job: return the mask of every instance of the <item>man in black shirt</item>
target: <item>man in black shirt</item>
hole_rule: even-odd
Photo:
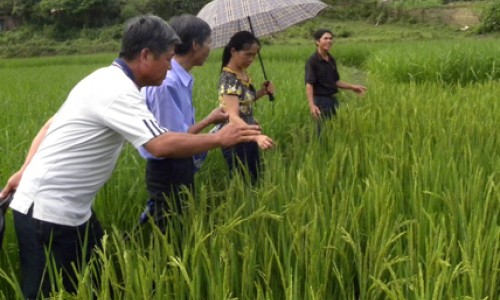
[[[331,31],[326,29],[321,29],[314,32],[314,37],[317,47],[317,51],[312,55],[308,59],[305,66],[305,79],[307,95],[311,113],[316,120],[334,117],[336,113],[336,107],[338,107],[338,101],[335,96],[339,88],[345,89],[349,89],[358,94],[363,95],[366,88],[362,86],[349,84],[342,81],[340,79],[335,60],[329,53],[333,43],[333,35]]]

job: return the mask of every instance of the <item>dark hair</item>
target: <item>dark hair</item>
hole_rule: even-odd
[[[315,41],[319,41],[324,34],[327,33],[331,34],[333,37],[333,33],[330,30],[326,29],[320,29],[316,31],[313,36]]]
[[[222,64],[223,69],[229,62],[231,58],[231,49],[235,49],[237,51],[245,50],[249,49],[252,45],[257,44],[260,50],[260,42],[251,32],[247,31],[240,31],[233,35],[229,42],[225,47],[223,51]]]
[[[148,48],[153,54],[157,58],[163,53],[167,51],[170,46],[177,44],[181,42],[179,38],[175,32],[164,20],[159,17],[151,15],[141,16],[133,18],[126,23],[123,36],[121,49],[119,53],[119,57],[130,61],[136,59],[143,49]]]
[[[205,21],[198,17],[192,15],[186,14],[181,15],[173,17],[169,22],[170,25],[176,33],[181,39],[181,43],[175,46],[175,54],[184,55],[188,53],[192,48],[194,42],[201,46],[210,37],[211,33],[211,28]]]

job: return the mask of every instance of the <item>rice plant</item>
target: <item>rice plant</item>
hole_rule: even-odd
[[[500,153],[499,86],[496,68],[496,45],[479,41],[468,41],[451,47],[448,42],[415,43],[410,46],[395,43],[385,48],[361,49],[368,77],[347,66],[340,66],[341,79],[355,83],[361,81],[370,89],[363,98],[346,91],[340,94],[341,105],[337,118],[327,123],[321,141],[316,135],[314,122],[309,115],[304,85],[304,62],[315,48],[266,47],[263,54],[268,75],[276,85],[276,101],[259,100],[255,111],[265,133],[275,139],[276,147],[263,153],[264,167],[262,180],[254,187],[246,185],[241,175],[230,179],[220,149],[211,151],[203,168],[196,176],[196,190],[185,203],[187,213],[175,217],[165,236],[149,224],[133,232],[147,196],[143,181],[144,161],[131,146],[126,147],[110,180],[96,197],[94,209],[107,233],[103,248],[97,252],[91,264],[78,270],[78,292],[73,296],[59,290],[52,299],[260,299],[264,300],[363,299],[431,300],[436,299],[499,299],[500,230],[498,212],[500,208]],[[109,64],[114,57],[110,54],[106,59],[88,57],[90,64],[82,65],[68,56],[66,64],[49,66],[34,60],[23,66],[20,61],[4,62],[13,66],[0,69],[0,109],[3,113],[0,119],[0,178],[3,182],[21,165],[32,138],[44,121],[56,111],[73,85],[92,70]],[[215,50],[205,67],[194,70],[195,83],[194,98],[197,117],[201,118],[218,105],[216,87],[220,69],[220,53]],[[0,300],[20,297],[17,245],[9,212],[8,230],[0,256]],[[259,64],[255,62],[249,71],[255,84],[264,80]],[[123,237],[132,234],[130,241]]]

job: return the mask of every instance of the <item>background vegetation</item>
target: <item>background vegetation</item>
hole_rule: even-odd
[[[11,32],[0,32],[0,58],[5,58],[99,53],[116,51],[122,34],[123,22],[129,18],[139,14],[152,13],[160,16],[167,20],[171,17],[183,13],[195,14],[209,1],[203,0],[182,1],[178,0],[90,0],[86,1],[72,0],[0,0],[0,17],[9,16],[23,20],[24,25]],[[468,24],[476,33],[485,34],[499,31],[500,16],[497,1],[487,1],[407,0],[392,0],[388,1],[368,0],[325,0],[332,7],[321,14],[325,19],[342,22],[356,20],[374,25],[373,30],[377,30],[377,25],[386,24],[393,24],[407,27],[411,24],[420,23],[444,24],[449,23],[441,17],[448,10],[456,7],[471,11],[480,18],[481,24]],[[278,34],[268,42],[274,44],[287,43],[291,40],[301,40],[310,36],[310,30],[300,30],[292,29],[285,34],[286,39],[280,39]],[[354,29],[346,27],[338,32],[339,38],[349,38]],[[426,39],[429,34],[440,35],[438,31],[446,32],[446,29],[434,29],[430,33],[420,29],[420,34]],[[435,10],[438,17],[430,18],[422,17]],[[312,28],[311,24],[306,23],[302,28]],[[454,24],[453,28],[458,29],[458,25]],[[399,38],[396,34],[392,39]]]
[[[265,132],[277,142],[276,148],[263,153],[265,164],[264,179],[254,188],[245,185],[239,176],[230,181],[220,150],[211,151],[204,167],[196,177],[196,192],[187,203],[186,215],[176,218],[167,235],[160,235],[149,226],[133,231],[147,197],[143,181],[144,162],[131,146],[126,147],[110,180],[98,195],[94,207],[107,233],[104,249],[91,265],[80,271],[77,295],[55,294],[54,299],[267,299],[412,299],[496,299],[500,297],[498,267],[500,263],[499,183],[500,157],[498,83],[500,51],[495,38],[479,38],[441,26],[390,24],[375,26],[361,22],[343,22],[318,19],[266,39],[262,54],[268,73],[277,88],[276,101],[271,103],[264,99],[257,103],[256,114]],[[0,181],[4,182],[22,163],[32,139],[42,124],[56,112],[75,83],[97,68],[110,65],[116,54],[100,54],[0,60],[0,112]],[[347,92],[340,95],[342,105],[337,118],[328,123],[320,144],[314,132],[315,126],[309,114],[303,83],[304,61],[315,50],[310,40],[302,39],[319,26],[333,28],[337,36],[332,53],[339,60],[342,79],[367,86],[369,91],[363,98]],[[0,257],[0,300],[19,297],[19,268],[17,244],[10,212],[7,216],[8,229]],[[204,67],[194,70],[195,82],[194,98],[198,120],[217,106],[216,88],[221,52],[216,49]],[[249,71],[256,83],[263,80],[259,64],[254,64]],[[97,269],[102,275],[99,289],[90,279]],[[131,241],[124,241],[123,234],[134,234]],[[289,39],[290,45],[280,44],[282,39]],[[180,223],[185,231],[177,230]]]
[[[133,231],[147,198],[143,177],[145,163],[134,148],[126,145],[110,181],[98,194],[94,207],[107,233],[104,249],[79,273],[78,294],[55,293],[53,299],[288,299],[409,299],[500,299],[498,268],[500,264],[499,182],[500,158],[498,134],[500,48],[497,42],[498,4],[491,1],[475,2],[472,7],[483,12],[482,23],[469,32],[444,24],[423,23],[411,12],[449,7],[446,0],[414,0],[383,2],[358,0],[334,1],[323,16],[263,39],[262,53],[267,71],[278,90],[274,104],[264,99],[257,103],[256,114],[265,132],[277,142],[277,148],[263,153],[265,165],[264,178],[256,187],[247,187],[239,176],[230,181],[222,154],[217,150],[211,151],[203,169],[196,175],[196,191],[187,203],[186,215],[176,217],[167,235],[160,235],[150,226]],[[74,85],[93,70],[109,65],[118,52],[123,20],[139,13],[153,12],[167,19],[181,12],[196,12],[206,1],[135,0],[131,1],[97,0],[86,1],[56,0],[0,0],[0,12],[25,19],[25,26],[14,31],[0,33],[0,154],[0,182],[4,182],[22,163],[31,141],[42,124],[57,111]],[[340,95],[342,105],[337,118],[328,124],[321,142],[316,138],[305,95],[303,82],[304,62],[314,50],[310,35],[319,27],[332,28],[336,36],[333,52],[339,63],[343,80],[368,86],[369,92],[362,98],[347,92]],[[0,256],[0,299],[20,299],[18,249],[11,216],[8,212],[6,237]],[[198,120],[217,106],[216,85],[222,52],[215,50],[204,67],[195,69],[194,101]],[[249,70],[255,82],[263,81],[258,63]],[[103,274],[99,283],[92,282],[92,272]],[[133,234],[131,241],[125,241],[124,234]],[[464,1],[453,5],[470,5]]]

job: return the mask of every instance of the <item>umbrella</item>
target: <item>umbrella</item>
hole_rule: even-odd
[[[0,198],[0,249],[2,248],[3,236],[4,236],[5,228],[5,214],[13,197],[13,193],[9,193],[7,197],[5,198]],[[0,193],[2,190],[4,189],[0,189]]]
[[[328,5],[318,0],[214,0],[203,7],[200,11],[197,16],[207,22],[210,26],[212,30],[212,48],[217,48],[222,47],[227,44],[231,37],[237,32],[245,30],[250,31],[257,37],[265,36],[283,30],[308,19],[314,18],[319,12],[328,7]],[[259,52],[259,58],[266,81],[267,78],[260,54]],[[273,100],[272,94],[269,100]]]

